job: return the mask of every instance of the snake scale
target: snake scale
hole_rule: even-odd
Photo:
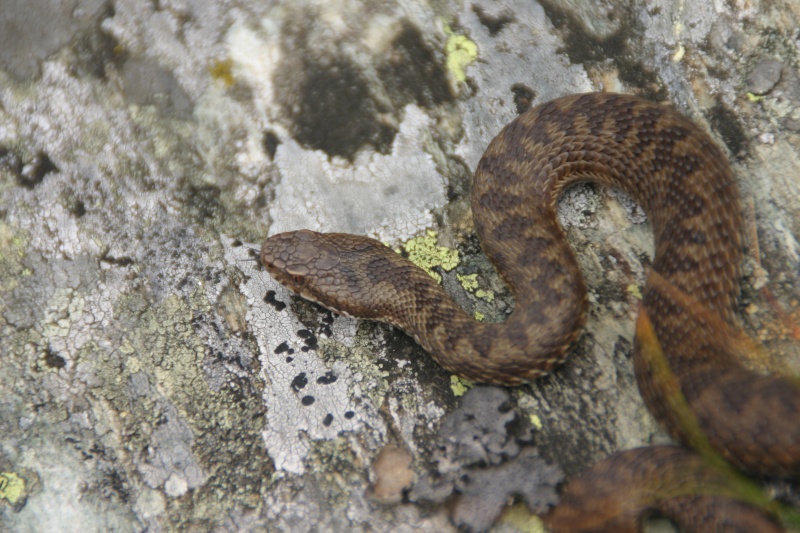
[[[460,308],[429,275],[381,243],[365,237],[303,230],[268,237],[261,250],[261,261],[273,277],[299,295],[345,315],[387,322],[407,332],[447,370],[475,381],[512,386],[535,379],[558,366],[580,334],[586,317],[587,291],[575,258],[556,217],[557,201],[565,187],[579,181],[595,181],[624,190],[646,210],[655,239],[655,252],[642,303],[671,369],[688,404],[714,449],[738,469],[771,476],[796,477],[800,472],[800,392],[789,379],[754,374],[741,366],[732,340],[738,331],[735,316],[743,254],[743,226],[738,188],[724,154],[701,128],[673,109],[629,95],[590,93],[559,98],[529,110],[508,124],[488,146],[475,172],[471,199],[475,228],[484,250],[516,298],[514,311],[503,324],[478,322]],[[781,531],[773,519],[743,504],[712,496],[684,496],[671,499],[652,496],[693,479],[702,485],[703,473],[694,454],[676,447],[652,447],[623,452],[595,466],[584,477],[572,481],[548,522],[555,531],[637,531],[647,512],[666,513],[689,531]],[[682,443],[690,439],[667,403],[637,339],[634,348],[635,373],[643,399],[654,416]]]

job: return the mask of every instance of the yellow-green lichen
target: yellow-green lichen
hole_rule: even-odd
[[[531,413],[528,417],[532,425],[538,430],[540,430],[543,426],[543,425],[539,416],[535,414]]]
[[[474,314],[474,318],[479,321],[483,321],[485,318],[485,314],[481,312],[477,311],[475,311]]]
[[[22,263],[27,245],[27,240],[22,238],[16,231],[14,227],[4,223],[0,223],[0,292],[10,292],[18,286],[22,278],[32,276],[31,270],[25,267]]]
[[[25,495],[25,487],[26,489],[25,479],[13,472],[0,472],[0,500],[5,499],[12,505],[16,505]]]
[[[494,299],[494,294],[492,291],[481,289],[480,289],[475,292],[475,296],[479,298],[483,299],[488,302],[492,302]]]
[[[636,298],[640,300],[642,299],[642,294],[640,288],[635,284],[629,284],[626,288],[627,292],[632,295]]]
[[[447,69],[458,83],[466,81],[466,67],[476,60],[478,55],[478,48],[476,44],[464,35],[460,35],[453,32],[449,25],[445,24],[444,31],[448,35],[445,48]]]
[[[465,378],[462,378],[456,375],[451,375],[450,379],[451,389],[455,397],[461,397],[472,387],[473,383]]]
[[[542,521],[539,517],[531,513],[524,504],[519,503],[505,508],[500,518],[499,522],[513,526],[518,531],[526,533],[545,533],[546,530]]]
[[[466,275],[458,274],[457,278],[465,290],[472,291],[478,289],[477,274],[470,274]]]
[[[232,71],[233,64],[233,60],[228,58],[223,60],[214,60],[209,64],[208,69],[209,74],[216,80],[221,81],[226,86],[232,86],[234,83],[234,79]]]
[[[488,290],[480,289],[477,279],[477,274],[472,274],[464,275],[458,274],[457,278],[464,289],[474,293],[476,297],[491,303],[494,299],[494,293]]]
[[[684,58],[685,54],[685,47],[681,44],[679,44],[672,56],[672,61],[677,63],[678,62],[679,62]]]
[[[751,92],[747,92],[746,94],[746,98],[751,102],[755,103],[761,101],[764,97],[760,95],[757,95]]]
[[[432,270],[435,267],[439,267],[448,272],[457,266],[459,259],[458,251],[445,247],[436,245],[437,235],[436,231],[428,230],[425,235],[413,238],[406,242],[402,247],[408,255],[409,260],[424,270],[430,275],[439,283],[441,283],[441,276]]]

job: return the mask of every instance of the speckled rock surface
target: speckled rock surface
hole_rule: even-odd
[[[742,298],[743,324],[772,354],[753,366],[800,371],[796,334],[800,293],[800,8],[796,2],[631,0],[625,3],[515,0],[220,2],[215,0],[6,2],[0,10],[0,527],[11,531],[320,530],[453,531],[447,506],[405,500],[388,506],[370,497],[375,457],[388,444],[409,452],[417,480],[434,473],[446,415],[458,411],[465,385],[441,370],[406,336],[388,327],[341,318],[295,298],[261,272],[250,251],[269,233],[299,228],[367,234],[422,257],[461,305],[492,320],[501,320],[513,304],[474,238],[468,204],[471,174],[490,139],[519,112],[554,97],[589,90],[625,91],[669,102],[707,128],[728,153],[743,192],[750,247]],[[652,244],[642,211],[612,190],[580,185],[565,193],[559,212],[590,286],[591,313],[582,342],[559,371],[535,384],[510,390],[505,410],[534,428],[515,453],[560,467],[568,478],[616,450],[668,440],[647,414],[636,389],[630,360],[633,322]],[[496,531],[533,530],[540,525],[519,504],[501,515]],[[521,486],[530,473],[507,467],[501,475],[474,474],[488,486]],[[465,526],[485,526],[480,510],[457,518]]]

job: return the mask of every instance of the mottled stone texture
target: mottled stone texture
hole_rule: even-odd
[[[466,310],[500,322],[514,306],[508,292],[479,250],[468,208],[471,177],[490,140],[522,110],[562,95],[604,89],[669,101],[708,131],[730,159],[743,196],[747,250],[741,305],[745,328],[769,349],[752,366],[800,368],[793,336],[798,307],[800,122],[796,2],[535,2],[531,0],[404,2],[354,0],[105,2],[90,0],[31,2],[6,0],[0,14],[0,530],[76,530],[446,530],[453,527],[446,509],[410,502],[383,507],[368,500],[371,463],[387,443],[408,451],[418,477],[436,471],[431,462],[443,417],[457,408],[460,387],[409,339],[391,328],[352,321],[292,298],[260,269],[252,254],[267,234],[303,228],[368,235],[393,246],[428,229],[437,229],[439,245],[460,251],[460,263],[442,282]],[[637,208],[595,186],[569,190],[558,212],[587,283],[589,304],[586,332],[559,371],[534,385],[510,390],[509,409],[533,423],[539,456],[571,477],[616,450],[668,439],[648,415],[634,384],[631,360],[633,324],[653,239]],[[463,290],[459,279],[472,274],[487,299]],[[518,514],[504,513],[505,527],[522,527]],[[780,76],[764,68],[780,62]]]

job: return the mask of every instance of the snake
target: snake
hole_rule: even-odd
[[[296,230],[267,237],[260,250],[260,261],[272,277],[296,294],[343,315],[385,322],[406,332],[445,369],[474,382],[511,386],[530,382],[560,366],[581,335],[588,308],[587,287],[557,217],[557,203],[565,188],[577,182],[594,182],[623,190],[644,209],[652,228],[655,250],[639,306],[646,313],[681,393],[714,450],[737,469],[757,475],[795,478],[800,472],[800,390],[791,378],[758,374],[744,367],[735,340],[741,333],[736,316],[745,247],[740,192],[725,154],[704,129],[670,106],[631,95],[608,93],[588,93],[561,97],[532,108],[508,123],[489,144],[478,164],[472,184],[471,207],[476,233],[486,254],[514,297],[514,310],[502,324],[478,321],[458,306],[429,274],[379,241],[364,236]],[[755,531],[781,530],[773,518],[747,504],[697,492],[660,498],[653,494],[676,495],[673,486],[691,480],[699,487],[708,476],[683,447],[647,447],[616,454],[571,483],[548,520],[553,531],[637,531],[649,513],[665,514],[690,531],[730,531],[731,515]],[[635,377],[646,407],[676,441],[689,444],[692,437],[672,410],[656,371],[644,356],[637,335],[633,352]],[[624,504],[611,503],[622,496]]]

